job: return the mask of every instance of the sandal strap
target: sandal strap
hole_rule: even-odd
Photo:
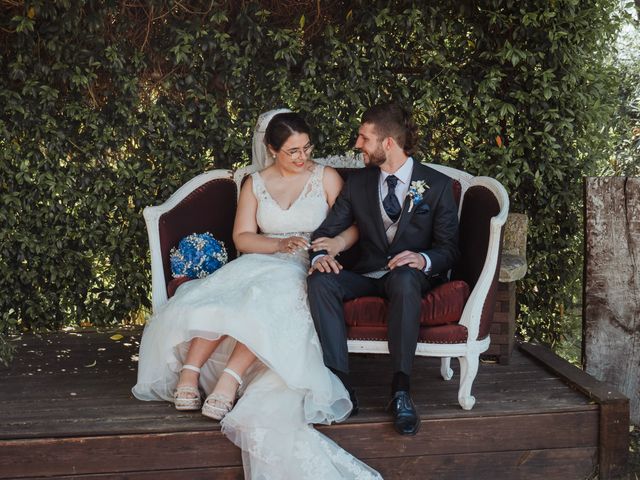
[[[181,371],[184,370],[189,370],[193,371],[197,373],[200,373],[201,369],[200,368],[193,365],[188,364],[184,364],[181,369]]]
[[[233,400],[226,396],[218,393],[211,393],[205,400],[205,404],[208,404],[209,407],[212,408],[225,411],[229,411],[233,405]],[[223,405],[223,407],[219,407],[212,402],[218,402]]]
[[[233,370],[229,368],[225,368],[222,372],[226,373],[234,378],[241,387],[243,383],[243,381],[239,374],[238,374]]]

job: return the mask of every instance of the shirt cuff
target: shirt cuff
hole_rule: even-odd
[[[424,257],[425,261],[425,267],[423,270],[423,271],[425,274],[429,274],[431,269],[431,261],[428,255],[422,252],[419,253]]]
[[[328,255],[328,251],[326,250],[317,250],[319,251],[314,251],[313,254],[314,255],[311,259],[310,265],[313,266],[317,260],[323,256]]]

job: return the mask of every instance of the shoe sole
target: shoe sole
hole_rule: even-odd
[[[184,406],[174,405],[176,410],[181,411],[196,411],[201,409],[202,408],[201,404],[200,406]]]
[[[222,420],[226,414],[227,412],[221,416],[217,416],[216,414],[210,413],[208,411],[202,410],[201,412],[203,416],[218,421]]]

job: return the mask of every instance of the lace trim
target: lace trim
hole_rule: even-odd
[[[311,196],[312,193],[319,197],[324,197],[324,191],[322,183],[323,177],[324,165],[314,164],[312,175],[309,181],[308,186],[307,192],[301,197],[305,198]]]
[[[293,455],[299,461],[299,465],[304,474],[304,479],[317,479],[331,478],[335,475],[336,471],[346,477],[356,480],[382,480],[381,476],[374,470],[367,466],[347,452],[333,443],[313,428],[306,426],[306,432],[309,438],[304,441],[298,441],[295,445]],[[319,455],[318,446],[322,449],[324,455]]]
[[[314,163],[313,169],[311,175],[301,193],[294,201],[290,208],[298,201],[305,198],[309,198],[315,196],[324,198],[324,191],[322,181],[323,179],[324,165]],[[253,192],[257,199],[261,201],[270,201],[277,204],[276,200],[270,195],[266,188],[264,181],[259,172],[255,172],[251,174],[253,182],[252,183]]]

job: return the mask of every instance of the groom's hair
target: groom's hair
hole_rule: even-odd
[[[310,136],[311,132],[309,127],[300,114],[292,112],[276,114],[269,123],[265,131],[264,142],[267,146],[271,146],[274,150],[279,151],[283,145],[292,134],[297,133],[304,133]]]
[[[396,103],[383,103],[369,108],[364,114],[361,121],[362,124],[369,123],[373,124],[377,135],[382,139],[388,137],[392,137],[398,145],[402,148],[406,155],[413,155],[418,139],[417,128],[408,111]]]

